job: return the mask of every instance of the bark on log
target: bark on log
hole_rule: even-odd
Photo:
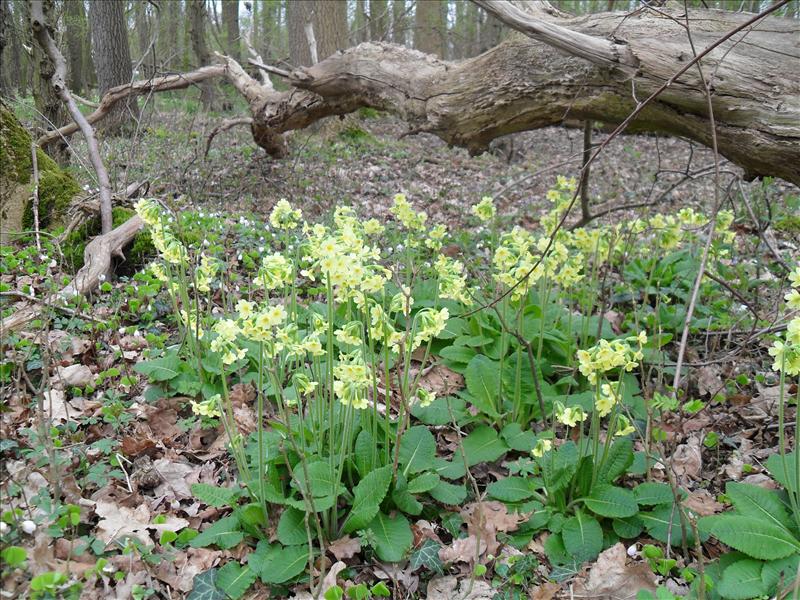
[[[559,20],[558,36],[570,31],[607,41],[605,53],[599,43],[586,48],[578,58],[527,37],[514,37],[478,57],[453,64],[399,46],[367,43],[335,55],[314,66],[292,72],[289,81],[296,88],[305,90],[266,95],[262,109],[254,115],[253,131],[256,141],[284,131],[302,128],[323,117],[342,114],[367,106],[395,113],[407,121],[415,131],[432,132],[450,144],[466,147],[475,154],[486,149],[491,140],[506,134],[558,124],[568,118],[620,124],[639,103],[695,57],[683,25],[682,9],[644,10],[630,18],[622,13],[605,13]],[[705,77],[710,80],[720,154],[744,169],[747,177],[775,175],[800,186],[800,50],[797,45],[800,23],[788,19],[769,17],[719,46],[701,61]],[[692,68],[649,105],[629,127],[629,131],[663,133],[689,138],[708,146],[712,145],[705,92],[697,68]],[[688,22],[697,54],[752,16],[724,11],[689,11]]]
[[[108,94],[88,122],[98,120],[109,105],[130,93],[175,89],[213,76],[225,76],[249,101],[254,141],[274,157],[288,154],[282,133],[308,126],[320,119],[370,107],[394,113],[408,122],[412,132],[430,132],[475,154],[484,151],[493,139],[512,133],[560,124],[567,120],[588,120],[615,125],[624,121],[642,100],[661,87],[699,54],[731,31],[744,25],[753,15],[716,10],[642,9],[635,13],[604,13],[568,18],[553,10],[522,11],[500,0],[473,0],[510,25],[533,37],[514,36],[478,57],[454,63],[396,45],[366,43],[336,54],[311,67],[297,69],[286,76],[293,89],[280,93],[262,86],[232,60],[187,74],[117,88]],[[719,153],[745,170],[745,177],[776,176],[800,186],[800,25],[796,20],[768,17],[741,30],[701,59],[703,74],[710,84]],[[705,89],[696,64],[646,106],[627,130],[677,135],[710,146],[712,140]]]

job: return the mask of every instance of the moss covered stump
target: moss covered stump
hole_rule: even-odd
[[[32,142],[31,136],[18,120],[9,106],[0,101],[0,222],[0,232],[4,235],[32,229],[33,223],[32,197],[34,184],[31,146]],[[82,191],[80,185],[38,147],[36,151],[39,180],[39,224],[41,228],[48,228],[60,223],[74,197]]]

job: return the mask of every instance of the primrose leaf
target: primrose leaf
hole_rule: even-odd
[[[484,414],[491,417],[498,418],[499,414],[495,407],[499,402],[499,396],[501,389],[501,377],[499,363],[480,354],[473,357],[469,362],[465,371],[465,377],[467,389],[471,397],[472,403]]]
[[[347,533],[364,528],[373,520],[378,512],[380,504],[385,497],[392,479],[392,465],[387,465],[368,474],[354,488],[354,498],[351,511],[343,526],[343,532]]]
[[[434,436],[426,426],[420,425],[409,428],[404,434],[400,442],[399,455],[399,464],[403,466],[403,473],[407,475],[433,468],[436,451],[436,442]]]
[[[373,546],[377,556],[380,560],[388,562],[400,562],[413,543],[413,536],[408,520],[402,515],[398,514],[392,518],[380,512],[368,526],[373,535]]]
[[[220,589],[224,591],[231,600],[237,600],[243,596],[257,578],[257,574],[247,565],[243,566],[235,561],[230,561],[218,570],[216,580],[216,584]]]
[[[499,438],[498,434],[492,427],[486,426],[480,426],[473,431],[463,440],[462,445],[469,466],[473,466],[485,462],[493,462],[505,454],[508,450],[506,444]]]

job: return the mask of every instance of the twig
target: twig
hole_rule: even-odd
[[[240,125],[248,125],[252,124],[253,120],[251,117],[238,117],[236,118],[226,119],[219,125],[212,130],[207,139],[204,153],[204,157],[207,157],[213,140],[217,135],[234,127]]]
[[[38,253],[41,253],[40,227],[39,218],[39,204],[40,200],[39,195],[39,177],[38,166],[37,147],[33,141],[31,141],[31,150],[33,177],[34,185],[33,189],[32,208],[33,213],[35,241]]]
[[[761,239],[778,262],[787,272],[791,270],[789,266],[777,250],[772,244],[765,234],[766,229],[770,226],[762,228],[757,218],[749,201],[748,195],[740,180],[738,184],[742,199]]]
[[[272,66],[264,64],[252,58],[248,60],[248,63],[264,71],[278,75],[284,78],[288,78],[292,75],[289,71]]]
[[[592,128],[593,122],[587,119],[584,124],[583,139],[582,167],[579,185],[580,191],[581,221],[587,222],[593,218],[589,209],[589,193],[588,189],[590,170],[590,165],[589,160],[591,156],[592,142]]]

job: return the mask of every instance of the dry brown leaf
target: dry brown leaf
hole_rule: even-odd
[[[450,546],[445,546],[439,550],[439,557],[443,562],[448,563],[460,562],[471,563],[485,552],[487,548],[487,543],[485,539],[480,539],[480,549],[477,553],[478,543],[478,538],[474,535],[470,535],[466,537],[454,540]]]
[[[435,392],[438,397],[444,397],[455,393],[464,388],[464,377],[458,373],[441,364],[436,364],[426,370],[420,378],[420,386],[424,389],[431,392]]]
[[[73,365],[58,368],[58,373],[53,379],[53,384],[62,383],[67,388],[75,387],[82,388],[88,385],[94,381],[94,376],[91,370],[87,366],[80,364],[73,364]]]
[[[558,583],[546,582],[541,585],[534,587],[530,593],[530,600],[552,600],[560,590],[560,586]]]
[[[71,408],[67,403],[65,399],[65,392],[58,389],[52,389],[44,393],[44,408],[46,416],[53,421],[67,422],[70,418]]]
[[[171,461],[165,458],[156,460],[152,466],[161,477],[161,483],[155,490],[156,496],[173,496],[179,500],[193,497],[191,496],[190,483],[188,476],[197,470],[197,467],[184,463]]]
[[[696,371],[698,389],[700,397],[708,395],[712,396],[720,391],[725,386],[721,376],[721,368],[717,365],[708,365],[698,368]]]
[[[714,497],[706,490],[698,490],[689,494],[683,502],[684,506],[691,510],[699,516],[709,516],[724,510],[724,505],[716,501]]]
[[[697,436],[693,436],[688,439],[686,443],[678,446],[671,458],[669,463],[680,483],[685,484],[690,480],[694,480],[699,478],[702,467],[702,456],[700,440]]]
[[[361,546],[360,540],[357,538],[352,538],[348,535],[347,535],[334,541],[328,546],[328,549],[338,561],[351,558],[360,552]]]
[[[459,582],[455,576],[446,576],[432,579],[428,584],[427,589],[427,600],[492,600],[496,594],[496,590],[491,587],[489,583],[481,580],[476,580],[472,581],[468,578],[463,579]]]
[[[628,564],[628,558],[625,546],[621,543],[617,543],[600,554],[586,577],[577,580],[574,591],[576,597],[589,597],[594,599],[623,600],[635,598],[640,590],[654,591],[656,587],[656,580],[654,574],[646,563],[636,563]]]
[[[323,579],[320,590],[321,589],[322,595],[330,588],[336,585],[338,574],[348,566],[343,561],[336,561],[330,568]]]
[[[113,540],[129,536],[135,537],[148,546],[153,544],[148,530],[154,530],[160,533],[164,531],[171,531],[176,532],[188,526],[189,522],[184,519],[172,516],[167,517],[165,522],[160,524],[152,524],[150,512],[146,504],[142,504],[133,509],[113,503],[100,500],[95,503],[95,513],[102,519],[98,522],[96,531],[97,537],[108,544]]]
[[[176,590],[183,592],[188,592],[192,590],[195,576],[213,567],[220,557],[221,552],[209,550],[204,548],[189,548],[187,552],[176,554],[174,561],[161,561],[154,573],[157,578]]]
[[[241,383],[238,383],[232,386],[229,396],[231,403],[235,406],[244,406],[251,405],[254,401],[256,397],[256,388],[250,383],[245,384]]]

